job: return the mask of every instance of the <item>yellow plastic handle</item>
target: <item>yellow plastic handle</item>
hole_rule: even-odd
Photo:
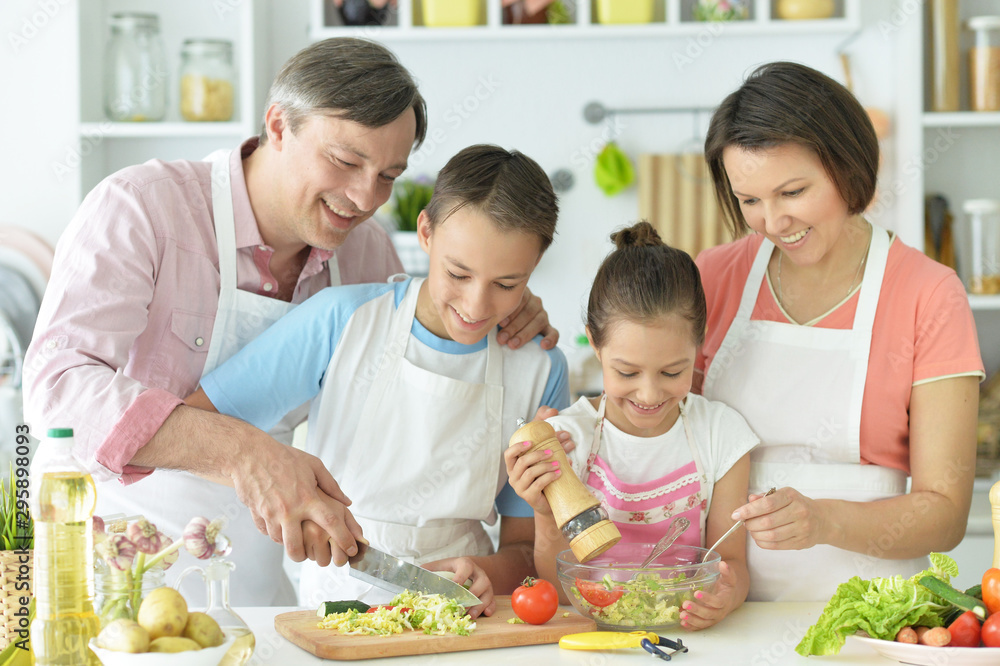
[[[641,640],[645,638],[654,644],[658,643],[658,636],[653,633],[642,631],[635,631],[628,633],[605,631],[596,631],[564,635],[559,642],[559,647],[574,650],[595,650],[640,647]]]

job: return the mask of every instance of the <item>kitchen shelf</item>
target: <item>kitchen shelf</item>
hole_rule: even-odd
[[[960,112],[930,112],[924,113],[922,118],[924,127],[930,128],[951,127],[1000,127],[1000,112],[983,112],[964,111]]]
[[[984,295],[970,294],[969,299],[972,310],[977,311],[1000,310],[1000,295]]]
[[[130,123],[105,121],[107,122],[87,122],[79,124],[79,134],[84,137],[158,138],[165,137],[216,137],[229,136],[246,137],[253,131],[246,123],[238,122],[134,122]]]
[[[558,25],[503,25],[500,0],[485,0],[485,24],[466,27],[429,27],[416,24],[414,20],[416,0],[398,0],[398,9],[388,25],[348,26],[332,24],[329,17],[337,18],[330,7],[332,0],[311,0],[310,37],[315,40],[337,37],[359,37],[384,41],[496,40],[609,39],[651,37],[690,37],[702,35],[715,39],[724,35],[739,36],[838,33],[850,33],[860,29],[860,0],[839,0],[834,18],[819,20],[785,20],[771,17],[773,0],[751,0],[750,18],[744,20],[724,22],[703,22],[690,19],[693,0],[656,0],[654,22],[642,24],[598,24],[588,1],[575,2],[575,19],[573,23]]]

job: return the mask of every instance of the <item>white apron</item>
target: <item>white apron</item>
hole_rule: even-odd
[[[227,558],[236,564],[231,591],[231,602],[235,606],[295,605],[296,599],[294,589],[283,569],[283,547],[258,531],[247,508],[238,498],[235,489],[208,481],[184,471],[160,469],[141,481],[127,486],[104,484],[98,494],[98,514],[144,515],[163,532],[173,538],[180,538],[187,523],[196,515],[212,519],[222,515],[229,520],[224,532],[232,541],[232,552]],[[214,222],[219,254],[220,286],[219,302],[203,374],[207,374],[224,362],[294,307],[291,303],[237,289],[236,238],[230,175],[230,151],[212,158],[212,190]],[[304,418],[306,405],[287,415],[270,434],[280,441],[290,445],[294,426]],[[205,586],[199,577],[187,577],[180,589],[193,608],[204,604]],[[334,256],[329,262],[332,284],[339,284],[339,272]],[[179,564],[167,571],[167,583],[171,585],[183,566]]]
[[[310,451],[328,461],[336,447],[351,447],[344,470],[331,470],[352,503],[351,510],[372,546],[416,564],[457,556],[483,556],[492,553],[492,544],[482,522],[495,523],[494,505],[503,448],[501,422],[503,404],[502,353],[493,330],[488,335],[485,383],[471,383],[443,376],[416,366],[405,358],[422,279],[413,279],[398,308],[387,307],[379,316],[390,317],[389,336],[380,359],[376,351],[370,361],[377,369],[367,398],[362,401],[348,392],[337,400],[337,409],[359,410],[359,425],[353,437],[336,431],[328,410],[318,410],[310,424]],[[350,577],[347,566],[321,568],[308,561],[302,568],[300,604],[310,607],[324,600],[357,599],[372,603],[386,603],[393,595]],[[337,377],[337,355],[326,372],[326,377]],[[413,506],[414,489],[419,490],[420,506]]]
[[[748,277],[737,314],[711,364],[704,385],[704,397],[730,405],[743,416],[762,442],[751,453],[750,493],[760,494],[770,487],[789,486],[814,499],[832,498],[865,503],[906,493],[906,473],[877,465],[860,465],[860,423],[873,326],[890,244],[889,233],[873,224],[871,244],[852,329],[842,330],[749,319],[775,245],[765,238]],[[865,555],[819,544],[807,551],[762,549],[749,537],[748,554],[750,585],[749,601],[828,600],[838,585],[857,575],[867,579],[875,576],[912,575],[927,566],[928,559],[888,560],[877,557],[884,545],[873,543]]]

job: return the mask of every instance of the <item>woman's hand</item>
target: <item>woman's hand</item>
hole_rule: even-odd
[[[724,561],[720,563],[720,575],[713,592],[699,591],[695,592],[694,599],[683,602],[680,617],[682,627],[689,630],[699,630],[712,626],[724,618],[736,607],[742,603],[739,592],[736,575],[728,563]]]
[[[767,496],[750,494],[748,503],[736,509],[732,515],[734,520],[744,520],[746,529],[760,548],[767,550],[796,550],[809,548],[820,543],[828,543],[830,539],[827,533],[827,520],[821,503],[803,495],[793,488],[784,487]]]
[[[480,615],[490,616],[495,612],[496,606],[492,583],[484,570],[468,557],[455,557],[422,564],[423,568],[433,571],[447,571],[455,573],[451,580],[461,585],[471,578],[471,583],[468,588],[470,592],[478,597],[482,603],[467,610],[474,619]]]

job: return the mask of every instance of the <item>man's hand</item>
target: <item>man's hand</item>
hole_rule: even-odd
[[[553,349],[557,344],[559,337],[558,331],[550,326],[547,313],[542,306],[541,299],[533,294],[526,288],[519,308],[506,318],[500,322],[501,329],[497,337],[498,344],[506,344],[513,350],[531,340],[540,333],[544,336],[540,344],[541,348],[546,350]]]

